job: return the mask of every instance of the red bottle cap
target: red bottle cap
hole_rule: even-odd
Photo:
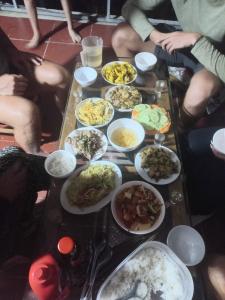
[[[66,237],[61,238],[58,243],[57,247],[60,253],[64,254],[68,254],[72,252],[74,248],[75,244],[72,238],[68,236],[64,236]]]

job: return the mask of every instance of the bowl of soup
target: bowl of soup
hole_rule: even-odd
[[[118,151],[123,152],[127,152],[135,150],[135,149],[141,145],[143,141],[145,136],[145,132],[143,127],[141,124],[134,120],[127,118],[121,118],[112,122],[108,127],[107,132],[107,136],[109,141],[114,148]]]

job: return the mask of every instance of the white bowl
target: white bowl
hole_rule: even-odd
[[[192,266],[196,265],[201,262],[204,257],[205,253],[205,245],[203,239],[199,233],[193,228],[189,226],[184,225],[180,225],[175,227],[169,232],[167,239],[167,244],[174,252],[183,262],[185,264],[188,266]]]
[[[221,129],[220,129],[215,132],[213,136],[212,142],[211,142],[213,146],[215,149],[216,150],[222,154],[225,154],[225,128]]]
[[[137,54],[136,53],[134,60],[135,58],[135,63],[137,67],[140,71],[145,72],[151,70],[155,66],[157,62],[157,58],[154,54],[147,52],[141,52]]]
[[[128,181],[122,185],[117,188],[114,193],[111,202],[111,208],[112,214],[115,220],[120,227],[129,232],[135,234],[141,235],[142,234],[146,234],[155,231],[161,224],[162,223],[165,216],[165,206],[164,201],[159,191],[150,184],[143,181]],[[151,227],[140,229],[142,230],[133,230],[127,227],[123,222],[119,216],[116,207],[116,198],[119,193],[125,189],[134,186],[138,186],[140,185],[144,186],[147,189],[153,192],[154,194],[161,204],[161,210],[157,220],[155,222]]]
[[[90,67],[81,67],[77,69],[76,69],[74,73],[74,76],[76,80],[82,87],[86,87],[91,85],[96,81],[97,77],[97,73],[95,69]]]
[[[108,126],[107,132],[107,136],[109,141],[114,148],[118,151],[123,152],[127,152],[135,150],[136,148],[140,146],[143,141],[145,137],[145,133],[144,129],[142,125],[136,121],[128,118],[122,118],[114,121]],[[113,134],[115,130],[121,129],[124,128],[125,128],[133,131],[135,134],[137,138],[137,142],[135,145],[128,147],[119,146],[119,145],[112,141],[112,134]]]
[[[101,72],[102,76],[106,82],[107,82],[114,85],[118,85],[129,84],[136,80],[137,76],[137,71],[135,67],[131,64],[127,62],[123,61],[113,61],[108,63],[103,66]],[[109,73],[112,74],[116,75],[118,78],[118,69],[117,72],[114,72],[114,70],[117,66],[120,67],[123,65],[125,65],[129,66],[130,70],[132,70],[133,74],[130,79],[129,81],[121,81],[116,83],[116,82],[109,79],[105,76],[105,71],[106,73],[107,68],[110,69]]]
[[[46,158],[44,166],[47,173],[53,177],[58,178],[65,178],[71,175],[75,169],[76,167],[76,157],[72,154],[71,153],[64,150],[57,150],[48,155],[48,157]]]

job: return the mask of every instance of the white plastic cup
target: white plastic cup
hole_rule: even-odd
[[[82,45],[82,50],[80,54],[82,63],[84,67],[85,66],[94,67],[94,68],[99,67],[102,63],[102,56],[103,44],[103,40],[101,37],[95,36],[88,36],[84,38],[83,38],[81,43]]]
[[[220,129],[215,132],[212,139],[211,143],[215,150],[225,155],[225,128],[221,129]]]

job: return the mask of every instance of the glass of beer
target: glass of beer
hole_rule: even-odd
[[[82,50],[81,54],[82,65],[96,68],[94,67],[99,67],[102,63],[102,58],[103,42],[102,38],[97,36],[89,36],[84,38],[83,38],[81,43],[83,51]]]

